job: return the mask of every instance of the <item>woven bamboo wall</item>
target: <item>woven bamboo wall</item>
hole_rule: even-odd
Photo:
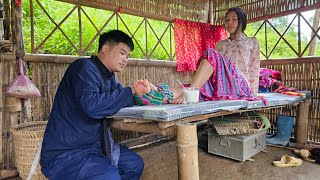
[[[320,143],[320,58],[317,59],[293,60],[262,61],[261,67],[264,67],[281,71],[283,81],[286,85],[299,88],[299,90],[307,90],[311,91],[311,105],[309,111],[308,134],[308,138],[311,143]],[[274,123],[278,114],[283,114],[287,115],[296,116],[297,107],[283,107],[285,108],[273,109],[264,111],[269,117],[273,123],[272,129],[274,129]]]
[[[212,19],[213,24],[224,24],[224,17],[226,13],[228,8],[238,6],[242,8],[247,12],[249,21],[254,22],[265,19],[269,19],[272,17],[277,17],[294,13],[314,9],[319,8],[320,4],[319,0],[231,0],[227,1],[223,0],[213,0],[213,10],[212,15],[213,21]]]
[[[173,21],[174,18],[178,18],[196,21],[203,18],[207,17],[209,8],[209,0],[196,0],[198,1],[190,0],[139,0],[131,1],[109,0],[58,0],[60,1],[69,3],[82,5],[90,7],[115,11],[123,12],[127,14],[135,15],[139,16],[152,18],[160,20],[161,19],[165,21]]]
[[[227,0],[172,0],[141,0],[131,1],[109,0],[59,0],[59,1],[82,5],[90,7],[123,12],[128,14],[168,21],[173,21],[174,18],[205,22],[209,22],[216,25],[223,24],[226,11],[232,7],[240,7],[246,10],[248,14],[248,19],[250,22],[254,22],[299,12],[320,8],[320,4],[319,0]]]

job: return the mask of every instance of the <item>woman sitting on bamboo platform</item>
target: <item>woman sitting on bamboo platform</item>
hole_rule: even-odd
[[[189,87],[200,87],[200,101],[235,99],[243,99],[250,100],[255,98],[253,94],[258,92],[259,73],[260,61],[260,47],[257,38],[253,37],[247,37],[244,33],[247,23],[247,14],[240,8],[230,8],[226,14],[225,19],[225,27],[229,34],[229,38],[218,42],[216,50],[211,48],[205,51],[200,58],[195,76]],[[177,104],[183,102],[184,97],[182,89],[178,96],[170,103],[175,103]]]

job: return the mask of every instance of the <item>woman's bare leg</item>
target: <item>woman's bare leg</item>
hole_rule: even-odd
[[[207,59],[202,59],[198,67],[194,78],[191,84],[190,83],[190,87],[196,87],[201,88],[212,75],[214,71],[212,66]],[[184,99],[183,88],[180,88],[180,90],[176,90],[176,91],[176,96],[174,95],[174,100],[170,103],[175,104],[180,104],[184,102]],[[174,94],[175,94],[175,93],[173,90]]]
[[[202,59],[198,67],[194,78],[191,84],[190,83],[190,87],[196,87],[201,88],[207,81],[212,75],[213,73],[213,68],[212,66],[207,59]]]
[[[176,104],[180,104],[184,103],[183,94],[183,88],[181,87],[174,87],[169,89],[173,92],[173,101],[171,102],[168,103]],[[182,96],[182,99],[176,99],[181,96]]]

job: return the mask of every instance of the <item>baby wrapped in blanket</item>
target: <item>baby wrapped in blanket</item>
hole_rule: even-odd
[[[170,103],[173,100],[174,96],[173,90],[172,92],[167,84],[163,83],[159,83],[156,85],[151,84],[148,80],[140,80],[136,82],[134,86],[135,90],[134,98],[136,106],[137,105],[158,105]]]

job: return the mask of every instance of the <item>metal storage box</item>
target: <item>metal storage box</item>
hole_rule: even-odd
[[[215,133],[214,133],[212,129],[209,129],[208,136],[208,152],[214,154],[240,161],[245,161],[249,159],[256,154],[260,152],[266,148],[266,131],[250,135],[242,136],[244,135],[230,136],[221,136]]]

